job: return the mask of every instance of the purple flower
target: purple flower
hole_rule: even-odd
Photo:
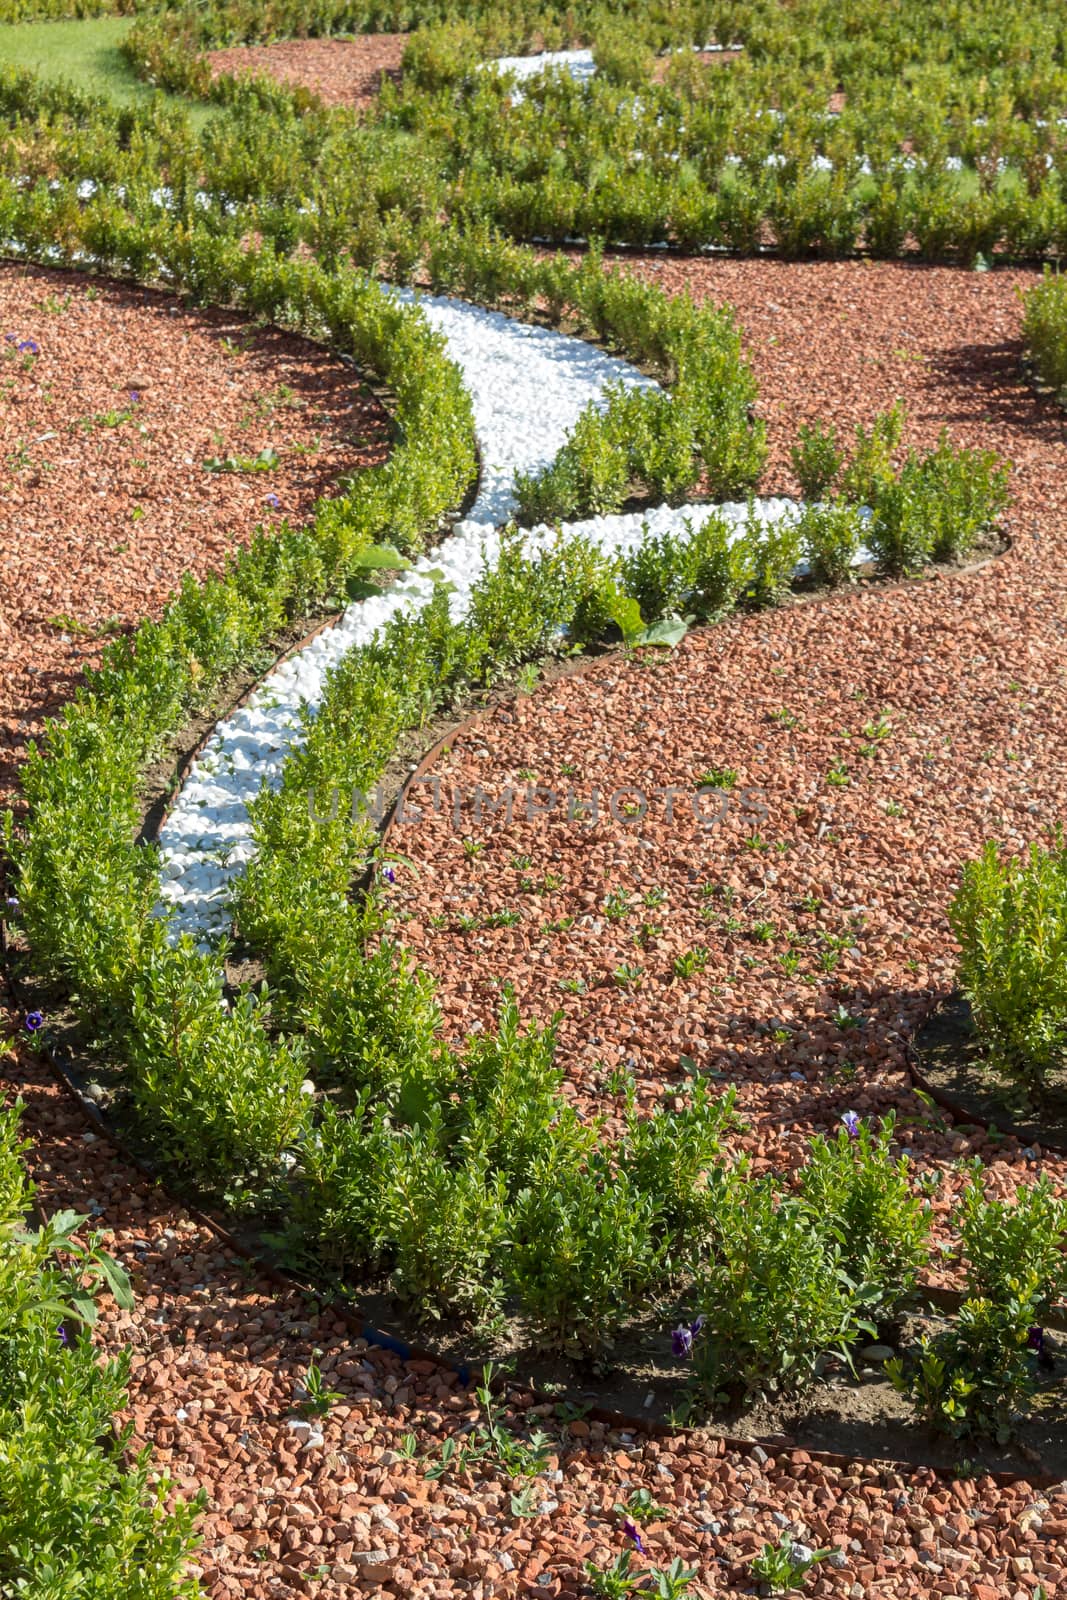
[[[859,1138],[860,1129],[860,1120],[856,1112],[849,1110],[842,1116],[841,1121],[851,1139]]]
[[[65,1327],[61,1323],[56,1330],[58,1339],[63,1346],[69,1346],[70,1342],[69,1336]]]
[[[690,1328],[684,1324],[672,1330],[671,1338],[672,1342],[672,1352],[677,1357],[687,1357],[691,1355],[693,1343],[693,1334]]]
[[[692,1352],[694,1337],[702,1331],[706,1318],[700,1315],[688,1325],[683,1324],[672,1330],[671,1338],[673,1354],[677,1357],[689,1357]]]
[[[17,340],[17,336],[12,333],[7,333],[4,337],[6,342],[10,344],[16,344]]]
[[[648,1554],[639,1531],[631,1519],[626,1519],[623,1523],[623,1532],[626,1537],[632,1541],[639,1553],[644,1554]]]
[[[1045,1336],[1043,1328],[1038,1325],[1033,1325],[1028,1329],[1027,1344],[1029,1349],[1040,1355],[1044,1354],[1045,1342]]]
[[[280,499],[276,494],[272,493],[265,496],[265,503],[273,509],[277,510],[280,506]]]
[[[35,1033],[43,1027],[44,1019],[41,1011],[31,1011],[25,1015],[25,1027],[30,1033]]]
[[[35,356],[39,353],[39,346],[33,339],[27,339],[17,343],[17,350],[21,353],[29,354]]]
[[[133,405],[138,405],[140,402],[140,394],[136,391],[130,391],[130,400]]]
[[[11,895],[6,898],[6,906],[8,911],[13,914],[20,910],[20,903],[17,896]]]
[[[396,880],[396,873],[392,866],[386,865],[382,871],[382,876],[385,882],[390,884],[394,884]]]

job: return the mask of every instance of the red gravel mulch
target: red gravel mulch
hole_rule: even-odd
[[[308,341],[273,330],[258,332],[225,312],[187,311],[169,296],[51,271],[0,267],[0,796],[0,805],[13,795],[16,763],[45,716],[69,699],[81,670],[97,661],[109,635],[160,611],[186,571],[203,577],[260,524],[302,522],[341,474],[382,459],[388,448],[389,418],[351,371]],[[203,463],[211,457],[253,459],[269,447],[277,451],[279,465],[268,471],[208,471]]]
[[[1063,564],[1056,554],[1065,459],[1060,415],[1013,380],[1019,348],[1013,279],[892,268],[670,263],[655,268],[666,282],[733,298],[749,330],[775,442],[775,481],[787,482],[784,447],[805,415],[831,415],[848,424],[906,394],[914,439],[932,443],[943,418],[957,438],[998,445],[1017,461],[1014,551],[978,575],[855,594],[730,622],[640,670],[612,661],[492,719],[438,768],[488,787],[523,767],[579,786],[610,770],[612,783],[692,780],[713,764],[766,791],[765,852],[744,848],[752,823],[699,833],[656,823],[502,829],[471,862],[448,830],[407,829],[404,847],[433,870],[401,879],[396,902],[414,917],[404,931],[436,972],[456,1031],[494,1010],[489,978],[511,976],[535,1013],[560,1004],[559,977],[595,978],[586,995],[566,996],[565,1053],[575,1093],[600,1094],[592,1060],[633,1061],[646,1093],[676,1079],[682,1050],[743,1083],[755,1151],[786,1161],[806,1130],[849,1106],[913,1108],[900,1071],[900,1034],[951,976],[942,912],[958,861],[992,825],[1006,838],[1031,838],[1063,807],[1064,771],[1058,744],[1062,673]],[[24,1051],[18,1073],[43,1203],[93,1209],[139,1289],[136,1313],[106,1315],[101,1339],[136,1348],[131,1418],[188,1492],[204,1484],[210,1497],[199,1561],[211,1600],[295,1594],[454,1597],[580,1594],[585,1559],[607,1568],[626,1544],[612,1507],[641,1485],[667,1510],[635,1566],[692,1563],[702,1595],[752,1594],[751,1557],[782,1532],[840,1552],[805,1581],[814,1598],[1026,1600],[1067,1591],[1067,1493],[863,1467],[838,1472],[795,1452],[740,1454],[700,1438],[644,1444],[580,1419],[568,1426],[525,1412],[559,1438],[559,1467],[536,1485],[537,1515],[515,1516],[503,1479],[427,1478],[399,1451],[406,1434],[429,1461],[472,1410],[449,1376],[364,1349],[329,1318],[252,1277],[157,1189],[132,1179]],[[835,934],[863,914],[835,974],[848,998],[782,978],[784,929]],[[308,1430],[289,1428],[296,1379],[319,1350],[326,1380],[343,1398]],[[517,928],[465,936],[429,927],[430,915],[486,911],[508,903],[524,910]],[[608,891],[660,889],[667,901],[610,924],[600,908]],[[669,982],[669,956],[698,940],[711,952],[705,973]],[[641,987],[625,997],[603,978],[620,959],[646,967]],[[509,859],[529,853],[531,878],[558,872],[562,886],[523,893]],[[946,1139],[919,1124],[904,1130],[927,1160],[944,1162]],[[733,908],[714,897],[713,922],[700,919],[706,880],[735,888]],[[569,912],[579,919],[568,934],[540,935],[540,924]],[[861,726],[886,711],[888,737],[861,741]],[[629,942],[643,920],[664,926],[645,950]],[[746,933],[757,917],[776,924],[766,949]],[[827,1020],[839,1002],[861,1019],[845,1032]],[[828,788],[824,776],[841,757],[850,783]],[[731,910],[747,930],[729,934],[720,919]],[[817,912],[796,909],[807,892],[824,902]]]
[[[240,46],[209,53],[208,58],[213,75],[246,73],[271,75],[286,85],[309,88],[328,105],[365,106],[376,100],[384,77],[399,83],[401,65],[408,34],[368,34],[354,39],[300,39],[259,46]]]

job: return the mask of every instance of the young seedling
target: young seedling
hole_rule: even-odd
[[[697,1567],[686,1567],[680,1557],[676,1557],[667,1569],[652,1568],[649,1575],[652,1580],[652,1593],[657,1596],[657,1600],[685,1600],[689,1593],[689,1586],[697,1575]]]
[[[327,1388],[322,1372],[315,1362],[311,1362],[302,1382],[303,1396],[300,1402],[300,1409],[309,1415],[318,1416],[328,1414],[332,1405],[344,1398],[341,1391]]]
[[[526,1484],[517,1492],[512,1492],[509,1497],[511,1516],[518,1518],[525,1518],[537,1515],[540,1507],[540,1499],[535,1499],[536,1489],[535,1484]]]
[[[633,1491],[625,1505],[618,1503],[613,1507],[615,1512],[621,1519],[629,1518],[641,1525],[661,1520],[669,1514],[667,1508],[655,1502],[650,1491],[644,1487]]]
[[[735,788],[738,778],[737,770],[726,767],[721,768],[713,767],[701,773],[696,780],[696,788],[702,788],[709,787],[725,791]]]
[[[673,965],[673,971],[676,976],[683,978],[688,978],[705,969],[709,958],[709,952],[705,947],[696,946],[675,958]]]
[[[632,1553],[628,1550],[621,1553],[610,1568],[603,1570],[590,1561],[586,1561],[584,1568],[590,1589],[603,1600],[624,1600],[634,1588],[638,1580],[637,1576],[631,1573]]]
[[[534,1430],[527,1441],[512,1433],[501,1424],[491,1389],[496,1370],[491,1362],[483,1366],[482,1383],[476,1390],[476,1395],[486,1414],[486,1422],[476,1428],[472,1437],[482,1457],[490,1460],[512,1478],[534,1478],[543,1472],[554,1449],[553,1441],[543,1431]]]
[[[810,1570],[833,1553],[829,1548],[816,1550],[794,1539],[787,1533],[783,1533],[777,1545],[767,1542],[752,1563],[752,1573],[756,1579],[766,1584],[773,1594],[782,1594],[799,1588]]]

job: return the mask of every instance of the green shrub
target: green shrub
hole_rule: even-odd
[[[801,1171],[799,1191],[819,1226],[828,1230],[841,1246],[841,1265],[855,1287],[853,1300],[857,1313],[876,1322],[889,1322],[913,1293],[929,1255],[928,1239],[933,1220],[931,1209],[913,1195],[911,1169],[907,1156],[891,1159],[893,1120],[888,1118],[875,1130],[859,1119],[852,1124],[853,1132],[843,1126],[832,1141],[819,1135],[811,1141],[808,1163]]]
[[[691,571],[690,546],[684,539],[670,533],[648,536],[646,531],[646,536],[636,548],[621,558],[617,569],[619,582],[624,592],[638,602],[643,620],[650,623],[679,610],[691,589]]]
[[[618,444],[613,420],[592,402],[581,414],[566,442],[551,465],[535,476],[516,474],[515,493],[520,522],[527,525],[540,521],[574,520],[617,512],[625,500],[629,479],[626,451]]]
[[[1003,1444],[1013,1435],[1018,1410],[1033,1392],[1033,1364],[1029,1343],[1031,1300],[1024,1294],[1019,1298],[997,1303],[981,1298],[967,1299],[949,1328],[933,1339],[925,1339],[906,1360],[896,1358],[886,1363],[885,1372],[895,1388],[909,1399],[925,1422],[953,1437],[988,1436]]]
[[[1007,467],[993,451],[952,447],[943,429],[937,450],[922,458],[918,470],[924,503],[924,513],[931,541],[931,553],[934,560],[959,560],[971,551],[979,534],[990,527],[1007,502]]]
[[[845,1354],[857,1331],[852,1288],[844,1266],[843,1251],[802,1200],[781,1195],[772,1179],[738,1180],[720,1200],[711,1261],[697,1276],[695,1298],[705,1322],[692,1348],[697,1380],[707,1395],[735,1398],[775,1391],[799,1391],[811,1385],[830,1353]]]
[[[453,86],[474,70],[480,58],[479,40],[474,28],[462,22],[448,22],[436,27],[424,27],[411,34],[405,47],[402,63],[402,71],[418,88],[432,93]]]
[[[902,403],[897,401],[888,413],[878,413],[869,432],[860,425],[856,427],[853,453],[840,479],[842,493],[849,499],[859,504],[873,505],[894,481],[893,457],[902,440],[906,414]]]
[[[958,972],[960,986],[972,1005],[977,1031],[992,1067],[1032,1096],[1040,1097],[1049,1071],[1061,1068],[1067,1058],[1067,850],[1059,840],[1050,851],[1033,844],[1026,858],[1002,858],[995,843],[988,843],[979,859],[963,867],[960,888],[948,910],[949,922],[961,948]]]
[[[1046,268],[1043,281],[1026,291],[1023,296],[1024,313],[1023,330],[1024,344],[1041,381],[1051,386],[1061,397],[1067,386],[1067,280],[1059,273]]]
[[[845,459],[838,446],[836,427],[832,424],[826,429],[818,422],[810,425],[802,424],[798,430],[798,444],[791,448],[791,460],[804,500],[819,501],[832,488]]]
[[[891,576],[904,576],[917,572],[929,563],[933,555],[934,534],[929,515],[928,497],[920,474],[912,463],[898,478],[885,481],[867,497],[872,504],[872,515],[864,530],[864,541],[884,571]]]
[[[745,604],[757,608],[767,607],[778,603],[790,587],[801,556],[802,545],[799,525],[795,520],[764,524],[751,508],[744,535],[750,557],[752,574],[742,597]]]
[[[226,1186],[240,1177],[268,1174],[275,1170],[283,1150],[299,1138],[307,1126],[310,1102],[300,1091],[307,1072],[307,1045],[302,1039],[273,1044],[264,1030],[260,1012],[266,1002],[247,992],[229,1006],[223,1006],[216,962],[196,952],[188,943],[172,951],[166,944],[161,924],[144,956],[132,993],[130,1030],[127,1040],[128,1087],[142,1125],[151,1128],[154,1149],[168,1162],[204,1184]]]
[[[580,1354],[608,1347],[620,1328],[663,1282],[669,1271],[669,1258],[656,1197],[640,1191],[624,1170],[614,1169],[608,1156],[594,1150],[583,1163],[561,1163],[550,1153],[534,1164],[529,1185],[516,1194],[510,1217],[511,1248],[507,1260],[510,1279],[527,1314],[534,1320],[546,1345]]]
[[[1056,1198],[1047,1177],[1017,1189],[1014,1203],[988,1200],[980,1164],[975,1162],[974,1175],[962,1193],[960,1234],[968,1297],[948,1329],[932,1339],[926,1339],[904,1359],[887,1363],[886,1373],[899,1391],[907,1395],[925,1420],[954,1436],[987,1435],[1005,1443],[1014,1430],[1019,1410],[1033,1391],[1036,1362],[1044,1341],[1041,1323],[1067,1284],[1067,1203]]]
[[[831,586],[837,586],[850,581],[853,575],[853,562],[864,540],[866,530],[858,508],[839,499],[827,503],[805,505],[796,526],[801,548],[816,581]]]
[[[961,1198],[962,1218],[959,1229],[970,1294],[1002,1305],[1024,1294],[1032,1303],[1032,1321],[1041,1323],[1067,1287],[1067,1203],[1055,1196],[1049,1179],[1043,1176],[1034,1183],[1017,1187],[1014,1203],[987,1199],[981,1171],[977,1167]]]
[[[650,1117],[630,1120],[618,1154],[619,1164],[639,1193],[649,1196],[658,1205],[660,1225],[665,1229],[673,1262],[673,1275],[695,1270],[708,1245],[726,1178],[725,1166],[721,1165],[723,1133],[736,1123],[735,1092],[731,1088],[715,1099],[704,1081],[686,1083],[687,1103],[679,1110],[656,1109]]]
[[[621,385],[609,385],[607,391],[612,435],[620,449],[625,451],[629,476],[658,502],[680,505],[698,481],[700,470],[692,419],[686,407],[677,403],[673,396],[660,390],[625,388]]]
[[[397,1135],[384,1108],[374,1111],[361,1099],[343,1115],[328,1100],[323,1103],[316,1125],[309,1130],[290,1180],[287,1246],[303,1264],[323,1265],[333,1274],[345,1274],[354,1269],[378,1270],[385,1264],[390,1236],[387,1197]]]
[[[690,588],[686,604],[701,620],[714,620],[730,611],[755,578],[754,543],[745,535],[734,539],[722,516],[707,517],[694,533],[690,528],[686,556],[688,581]]]
[[[599,28],[593,50],[594,61],[598,74],[602,74],[605,80],[622,88],[641,89],[650,82],[654,65],[654,54],[630,28]]]
[[[394,1255],[393,1285],[422,1314],[448,1311],[483,1322],[499,1311],[503,1295],[502,1268],[505,1246],[514,1223],[507,1206],[506,1174],[492,1170],[486,1157],[473,1154],[454,1164],[437,1150],[433,1123],[427,1130],[415,1129],[394,1143],[385,1201],[390,1240]]]
[[[514,529],[502,532],[500,560],[483,574],[473,589],[469,614],[469,632],[476,638],[483,666],[481,676],[487,681],[527,660],[564,648],[563,628],[571,619],[579,599],[593,586],[602,563],[585,542],[576,538],[560,540],[537,556],[524,555],[520,537]]]

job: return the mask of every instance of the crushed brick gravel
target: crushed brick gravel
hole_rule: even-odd
[[[68,699],[83,668],[96,663],[108,636],[159,612],[186,572],[200,577],[221,567],[228,551],[249,538],[256,526],[306,521],[316,500],[334,490],[339,475],[382,459],[388,447],[389,417],[353,373],[310,342],[272,329],[257,331],[226,312],[188,311],[170,296],[68,274],[9,266],[0,268],[0,722],[0,804],[11,798],[17,761],[45,716]],[[208,471],[203,463],[211,458],[253,460],[268,448],[278,452],[278,466],[266,471]]]
[[[214,78],[224,73],[270,75],[289,85],[310,89],[327,105],[366,106],[376,98],[384,77],[398,83],[408,35],[400,33],[368,34],[350,40],[328,39],[298,39],[257,46],[242,46],[211,52],[208,57]]]
[[[752,821],[731,816],[709,834],[657,824],[503,828],[469,861],[451,830],[407,829],[404,849],[433,870],[401,882],[406,935],[437,974],[452,1026],[492,1014],[491,978],[511,977],[535,1013],[560,1003],[554,978],[585,972],[598,979],[585,996],[566,997],[565,1054],[575,1093],[600,1093],[592,1052],[609,1064],[631,1055],[649,1093],[661,1071],[674,1082],[683,1049],[743,1083],[755,1152],[783,1162],[803,1132],[846,1107],[913,1109],[900,1070],[901,1035],[951,976],[942,912],[957,863],[992,826],[1007,840],[1030,838],[1052,820],[1065,788],[1060,748],[1063,582],[1056,547],[1062,517],[1063,421],[1014,379],[1019,349],[1013,278],[885,268],[671,263],[656,269],[666,283],[733,299],[749,332],[775,446],[775,481],[786,486],[784,446],[804,416],[833,416],[847,425],[906,395],[916,442],[932,442],[943,419],[961,441],[996,444],[1016,461],[1013,551],[980,573],[849,595],[729,622],[641,670],[611,660],[492,719],[437,769],[490,785],[529,767],[550,782],[573,762],[575,787],[609,767],[613,780],[690,782],[713,765],[766,792],[765,852],[745,848]],[[699,1438],[645,1442],[579,1418],[564,1427],[514,1396],[513,1421],[544,1425],[559,1442],[559,1457],[535,1491],[536,1515],[516,1516],[501,1479],[427,1478],[400,1450],[407,1434],[426,1458],[473,1413],[450,1375],[359,1346],[328,1316],[256,1279],[158,1190],[132,1178],[23,1050],[8,1078],[22,1089],[42,1202],[93,1211],[139,1288],[135,1313],[106,1313],[99,1338],[136,1349],[130,1418],[188,1493],[202,1483],[210,1494],[199,1561],[211,1599],[299,1594],[433,1597],[578,1594],[585,1559],[607,1567],[626,1544],[613,1507],[641,1485],[666,1509],[638,1569],[683,1557],[705,1595],[752,1594],[751,1556],[784,1531],[837,1552],[807,1578],[805,1593],[842,1599],[1022,1600],[1067,1593],[1067,1485],[1047,1491],[861,1465],[843,1471],[812,1462],[803,1450],[736,1452]],[[863,909],[833,977],[845,990],[782,981],[783,929],[838,934]],[[296,1380],[319,1350],[325,1379],[343,1395],[323,1420],[291,1425]],[[517,928],[462,936],[428,918],[522,903]],[[668,900],[609,926],[600,906],[609,888],[645,893],[661,886]],[[733,885],[741,931],[699,919],[702,882]],[[706,972],[680,986],[664,972],[680,943],[699,940],[711,951]],[[626,999],[602,978],[619,957],[647,967],[648,979]],[[952,1136],[917,1123],[904,1131],[929,1162],[945,1163]],[[508,859],[525,851],[531,876],[560,873],[562,887],[520,894]],[[885,710],[893,728],[870,757],[859,753],[861,724]],[[603,922],[542,938],[536,928],[566,911]],[[645,952],[628,941],[644,919],[664,925]],[[776,923],[767,951],[743,931],[758,918]],[[845,1002],[860,1024],[842,1031],[826,1013]],[[828,788],[824,776],[840,757],[851,781]],[[823,900],[818,913],[795,909],[807,891]],[[1007,1146],[986,1153],[1011,1177]]]

